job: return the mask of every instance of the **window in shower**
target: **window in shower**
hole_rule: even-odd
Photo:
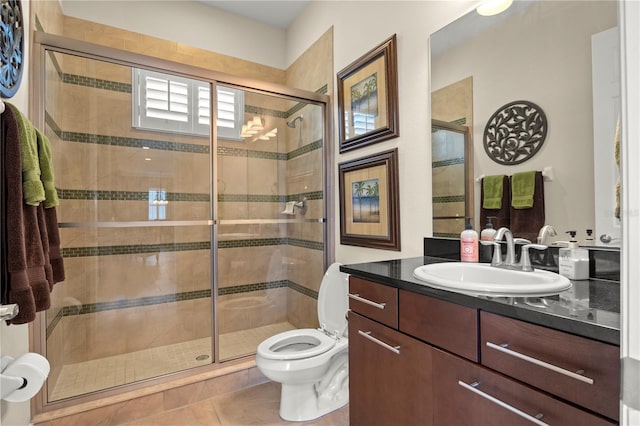
[[[137,68],[132,68],[132,91],[133,127],[144,130],[172,132],[190,134],[209,138],[210,119],[211,109],[210,88],[208,83],[193,79]],[[240,136],[244,110],[244,91],[226,87],[218,87],[217,92],[217,115],[218,137],[235,140],[241,140]]]

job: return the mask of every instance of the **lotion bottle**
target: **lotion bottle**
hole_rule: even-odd
[[[462,262],[478,262],[479,258],[478,251],[478,233],[472,229],[471,218],[466,218],[466,223],[465,230],[461,232],[460,239],[460,257]]]
[[[589,278],[589,259],[588,250],[579,247],[577,242],[575,239],[576,231],[567,231],[571,237],[567,248],[559,248],[559,274],[573,280],[585,280]]]

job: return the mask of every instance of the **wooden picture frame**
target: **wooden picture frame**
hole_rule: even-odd
[[[396,36],[395,34],[342,70],[337,75],[338,108],[339,126],[339,153],[344,152],[399,136],[398,119],[398,97]]]
[[[340,244],[389,250],[400,251],[399,187],[398,176],[398,149],[394,149],[362,158],[345,162],[339,163],[340,240]]]

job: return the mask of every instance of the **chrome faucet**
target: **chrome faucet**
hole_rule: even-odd
[[[557,233],[553,226],[549,225],[544,225],[540,230],[537,239],[537,243],[539,244],[548,245],[548,238],[550,237],[557,236]]]
[[[494,255],[491,265],[497,267],[520,270],[527,272],[534,271],[530,261],[529,252],[529,248],[544,250],[547,246],[539,244],[533,244],[528,240],[521,238],[514,238],[511,231],[505,227],[501,227],[494,235],[493,240],[485,243],[494,245]],[[503,238],[506,239],[507,251],[504,262],[502,262],[500,252],[500,242]],[[515,244],[524,244],[521,251],[521,258],[519,263],[516,263],[515,256]]]
[[[503,265],[509,267],[515,265],[515,248],[514,239],[511,231],[506,227],[500,227],[496,232],[493,237],[493,241],[499,243],[505,237],[507,245],[507,250],[506,257],[503,263],[493,266],[499,266]],[[493,250],[498,250],[501,248],[497,245]]]

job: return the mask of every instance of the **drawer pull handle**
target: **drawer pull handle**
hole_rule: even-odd
[[[358,330],[358,333],[362,336],[383,347],[398,355],[400,354],[400,346],[392,346],[372,336],[371,335],[371,331],[363,332],[362,330]]]
[[[349,298],[350,298],[361,302],[375,307],[379,309],[383,310],[385,309],[386,303],[377,303],[367,299],[363,298],[358,294],[354,294],[348,293]]]
[[[490,401],[518,415],[531,422],[541,426],[548,426],[548,424],[538,419],[544,417],[540,414],[534,417],[492,396],[476,388],[481,384],[479,382],[475,382],[471,384],[468,384],[462,381],[458,381],[459,385]]]
[[[507,348],[507,344],[501,345],[497,345],[491,342],[486,342],[486,345],[491,348],[512,356],[553,371],[567,376],[591,385],[595,383],[593,379],[546,362],[537,359],[520,353]]]

